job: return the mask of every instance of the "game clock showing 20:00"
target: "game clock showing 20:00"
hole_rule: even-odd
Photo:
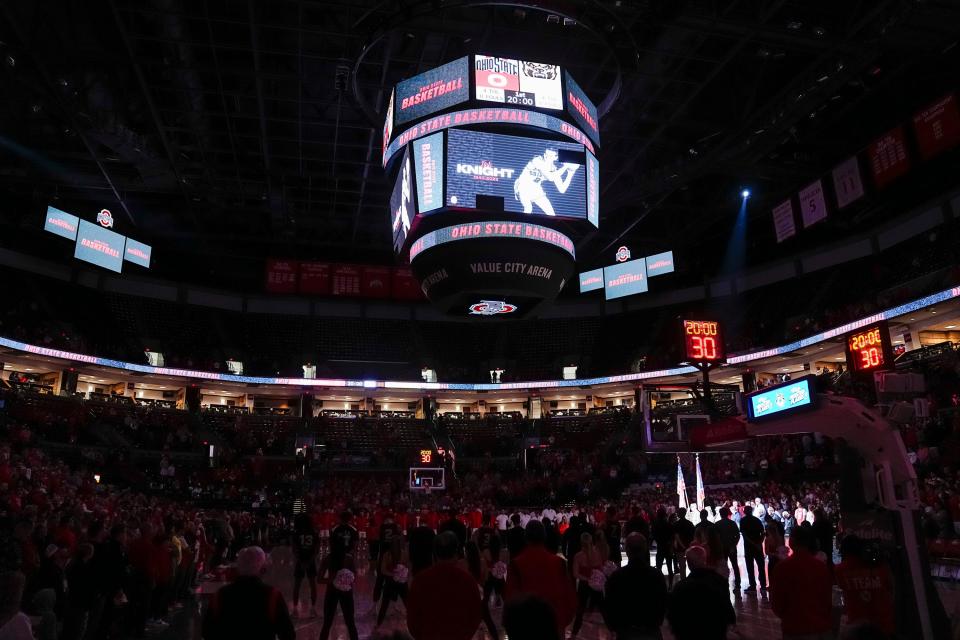
[[[718,362],[724,359],[725,355],[719,323],[715,321],[691,320],[684,320],[682,324],[683,330],[686,360],[690,362]]]
[[[886,369],[891,366],[893,358],[889,332],[888,328],[883,324],[872,326],[860,331],[852,333],[847,336],[847,361],[849,369],[853,371],[877,371]]]

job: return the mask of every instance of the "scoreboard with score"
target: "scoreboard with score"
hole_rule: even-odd
[[[849,370],[854,372],[867,371],[879,371],[892,368],[894,359],[889,331],[886,323],[880,323],[852,333],[848,334],[846,342],[846,348],[847,362]]]
[[[723,361],[725,357],[725,352],[719,323],[715,321],[693,320],[683,320],[683,329],[686,361],[711,363]]]

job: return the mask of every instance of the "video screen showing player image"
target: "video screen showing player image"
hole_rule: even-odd
[[[502,197],[504,210],[520,213],[582,218],[586,217],[586,180],[584,166],[586,156],[582,145],[577,144],[452,129],[449,133],[448,148],[448,177],[447,200],[449,205],[470,208],[476,207],[476,195]]]

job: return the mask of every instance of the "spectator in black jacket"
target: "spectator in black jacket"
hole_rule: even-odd
[[[708,554],[706,548],[696,545],[690,547],[686,553],[686,560],[691,573],[676,585],[671,594],[667,608],[666,616],[676,640],[724,640],[727,636],[727,628],[736,623],[736,615],[730,601],[727,581],[713,568],[708,566]]]
[[[764,526],[760,519],[755,516],[749,510],[744,513],[740,523],[740,529],[744,542],[744,552],[747,575],[749,585],[743,592],[748,593],[756,593],[758,583],[761,590],[766,591],[765,557],[763,550],[763,542],[765,535]]]
[[[236,563],[238,578],[232,583],[220,589],[212,598],[203,621],[202,636],[205,640],[231,640],[238,638],[253,640],[295,640],[296,634],[284,599],[280,591],[264,583],[261,578],[266,568],[266,555],[260,547],[245,547],[238,553]]]
[[[674,528],[667,518],[666,510],[662,507],[657,510],[656,518],[651,527],[652,535],[657,547],[656,552],[656,567],[659,571],[661,567],[666,561],[668,576],[672,584],[674,573],[673,559],[674,555],[673,545],[674,541]]]
[[[515,513],[511,517],[511,521],[513,525],[507,532],[506,537],[507,546],[509,554],[511,560],[515,558],[524,548],[526,544],[525,530],[521,525],[521,519],[519,514]]]
[[[466,525],[457,519],[455,511],[452,508],[447,510],[448,519],[438,525],[438,534],[448,531],[454,533],[458,541],[458,557],[463,557],[464,553],[464,548],[468,537],[468,533]]]
[[[685,551],[693,542],[695,535],[695,528],[694,523],[687,519],[687,510],[681,507],[677,512],[678,520],[674,527],[676,539],[675,540],[675,548],[677,567],[678,573],[682,579],[686,573]]]
[[[723,552],[730,564],[734,578],[734,589],[738,591],[741,587],[741,578],[740,574],[737,550],[741,535],[740,530],[736,522],[731,519],[731,510],[726,507],[722,507],[719,512],[720,518],[713,526],[718,533],[723,547]]]
[[[628,536],[625,543],[628,564],[612,573],[606,582],[603,609],[604,621],[619,640],[651,640],[660,638],[660,628],[664,619],[667,601],[667,589],[662,572],[649,566],[649,552],[647,542],[641,534],[635,532]]]

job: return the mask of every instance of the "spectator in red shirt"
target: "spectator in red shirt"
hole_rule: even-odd
[[[853,535],[844,538],[841,544],[842,561],[835,569],[836,580],[844,594],[845,611],[849,624],[870,623],[891,637],[895,633],[893,579],[889,568],[868,556],[863,540]]]
[[[480,594],[476,580],[456,564],[459,542],[453,532],[445,532],[438,535],[434,544],[435,564],[418,574],[412,583],[407,601],[408,617],[408,628],[415,640],[469,640],[476,632],[482,618]]]
[[[537,596],[549,604],[553,610],[558,630],[562,638],[565,629],[573,619],[577,605],[576,593],[566,571],[565,563],[561,558],[547,550],[544,545],[545,533],[542,523],[532,519],[526,526],[526,545],[523,551],[511,561],[507,576],[505,594],[507,600],[526,594]]]
[[[815,557],[816,541],[811,528],[799,527],[794,530],[790,543],[794,554],[778,563],[773,572],[770,583],[771,607],[781,622],[783,640],[828,640],[832,637],[832,581],[829,569],[825,563]]]

